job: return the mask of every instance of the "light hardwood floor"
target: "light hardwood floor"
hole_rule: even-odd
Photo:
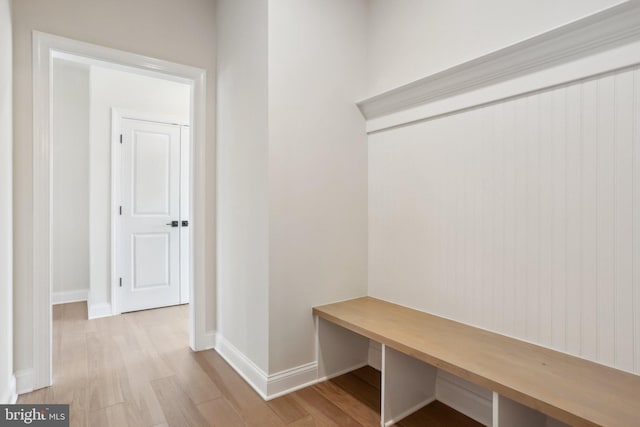
[[[379,426],[380,374],[368,367],[265,403],[214,350],[193,353],[188,347],[188,306],[179,306],[126,314],[119,316],[88,321],[85,302],[53,306],[54,386],[20,396],[18,403],[70,403],[71,426],[111,426],[115,427],[162,426],[210,426],[223,427],[248,426]],[[403,427],[424,426],[480,426],[475,422],[436,402],[401,422]]]

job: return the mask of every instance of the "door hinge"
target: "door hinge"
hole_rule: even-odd
[[[122,278],[119,278],[119,286],[122,287]]]
[[[123,141],[123,136],[121,133],[120,138],[120,142],[122,145]]]
[[[119,206],[119,215],[122,215],[122,206]]]

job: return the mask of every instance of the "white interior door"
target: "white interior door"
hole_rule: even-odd
[[[181,167],[180,126],[127,119],[122,120],[121,174],[121,199],[122,203],[120,221],[119,258],[121,308],[123,312],[180,304],[180,232],[181,228],[180,207],[180,171]]]

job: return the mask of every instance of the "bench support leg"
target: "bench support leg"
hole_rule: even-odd
[[[318,364],[318,381],[323,381],[346,373],[367,365],[368,359],[369,339],[316,316],[316,321],[317,339],[316,348]]]
[[[435,400],[435,390],[437,371],[435,367],[383,345],[382,354],[382,426],[385,427],[393,424]]]

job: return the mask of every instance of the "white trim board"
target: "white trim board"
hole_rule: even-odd
[[[18,394],[22,394],[30,392],[34,390],[34,369],[26,369],[15,372],[16,392]]]
[[[52,292],[52,305],[64,304],[69,303],[87,301],[88,297],[89,289],[79,289],[81,290],[62,291]]]
[[[589,76],[631,66],[640,63],[638,44],[640,40],[640,1],[627,1],[620,4],[531,38],[408,84],[361,101],[357,104],[367,121],[367,129],[369,133],[445,114],[529,92],[546,88]]]
[[[231,343],[219,334],[217,334],[215,349],[218,354],[266,401],[282,396],[297,390],[317,383],[318,367],[317,362],[312,362],[273,374],[268,375],[252,361]]]
[[[0,404],[15,404],[17,400],[16,384],[16,380],[15,375],[10,375],[9,382],[6,389],[2,391],[2,394],[0,394]]]
[[[88,319],[91,320],[105,317],[109,317],[113,315],[112,310],[112,305],[109,303],[98,303],[94,304],[88,304]]]
[[[215,349],[220,355],[262,398],[266,400],[267,392],[267,374],[232,344],[218,333],[216,339],[216,344]]]
[[[267,381],[267,396],[266,400],[270,400],[287,394],[314,384],[318,382],[317,378],[318,372],[318,366],[317,362],[311,362],[306,364],[273,374],[269,374]]]
[[[206,185],[205,176],[206,122],[206,70],[148,57],[40,32],[33,31],[33,129],[34,133],[33,148],[33,360],[33,390],[52,385],[52,349],[51,266],[51,148],[50,81],[53,55],[57,52],[80,56],[110,63],[117,67],[134,68],[143,73],[154,73],[169,80],[181,79],[191,85],[191,126],[192,138],[191,201],[192,253],[190,275],[192,283],[189,326],[190,334],[190,347],[196,352],[206,345],[205,270],[205,215]],[[89,310],[94,314],[103,314],[107,307],[102,305]]]

